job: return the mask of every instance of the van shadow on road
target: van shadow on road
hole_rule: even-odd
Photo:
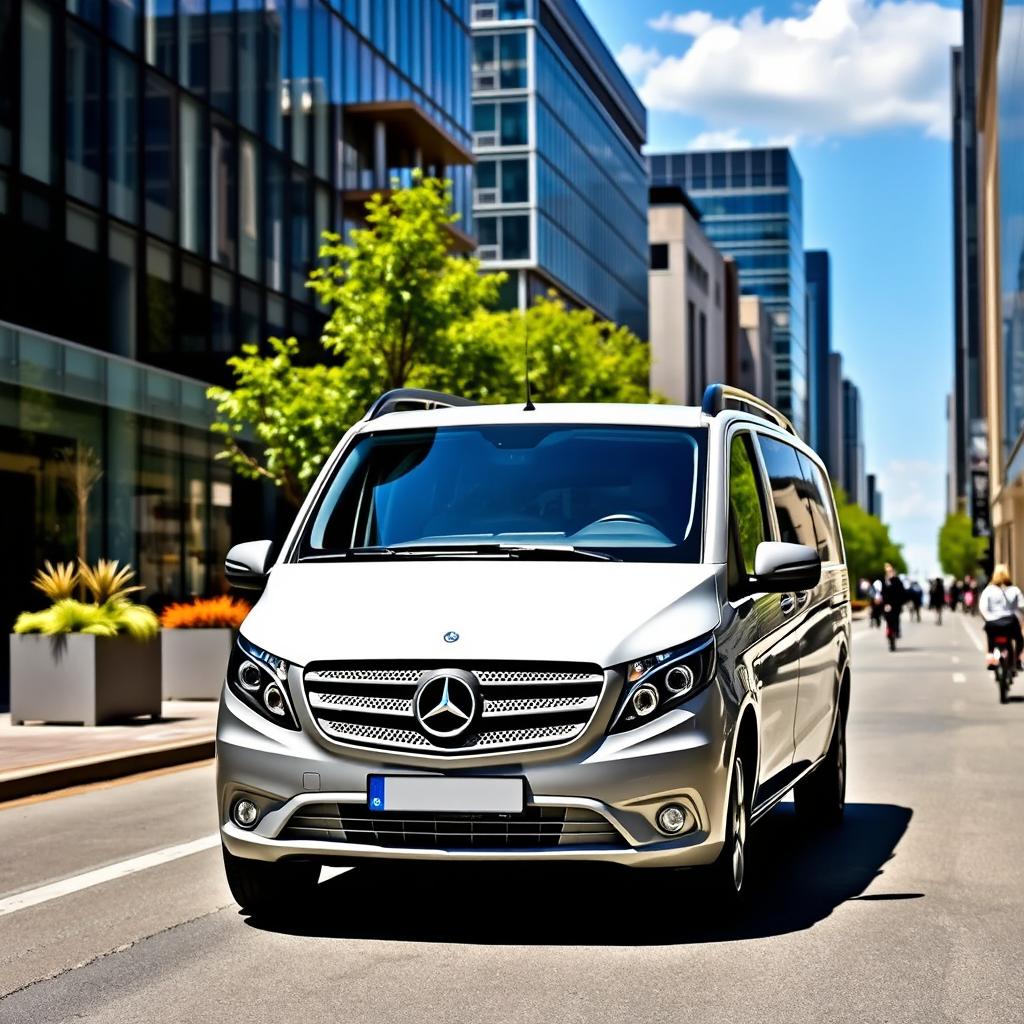
[[[847,900],[916,899],[923,893],[861,893],[880,875],[905,832],[913,812],[908,808],[886,804],[849,804],[842,827],[827,833],[809,833],[798,824],[790,804],[777,808],[753,832],[755,864],[749,906],[730,923],[704,892],[699,872],[666,873],[593,865],[516,866],[470,865],[367,867],[344,873],[322,884],[316,906],[308,917],[278,923],[249,918],[255,928],[308,936],[495,945],[658,945],[724,941],[771,936],[809,928]]]

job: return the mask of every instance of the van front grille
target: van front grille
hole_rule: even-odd
[[[545,747],[572,741],[584,732],[598,707],[605,681],[604,673],[596,666],[580,665],[558,666],[487,665],[456,667],[312,664],[304,672],[304,690],[309,709],[323,736],[334,741],[379,748],[411,750],[451,756],[480,751]],[[447,672],[457,673],[474,691],[476,712],[462,734],[447,741],[433,734],[417,717],[416,696],[421,686]]]
[[[530,849],[572,846],[621,846],[625,843],[617,829],[601,814],[586,808],[529,806],[520,814],[472,814],[413,812],[393,812],[371,813],[361,804],[321,803],[302,806],[290,819],[278,838],[283,841],[314,840],[395,848],[463,850],[468,849]]]

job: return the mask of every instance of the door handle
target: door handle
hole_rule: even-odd
[[[796,606],[795,598],[790,594],[785,594],[780,601],[780,608],[783,614],[788,616],[795,610]]]

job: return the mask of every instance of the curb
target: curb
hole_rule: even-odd
[[[130,775],[211,759],[215,756],[215,739],[211,738],[159,745],[132,751],[118,752],[94,757],[54,763],[40,767],[0,774],[0,803],[75,786],[114,779]]]

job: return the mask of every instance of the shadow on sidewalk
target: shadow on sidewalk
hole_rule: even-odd
[[[668,873],[592,865],[513,866],[505,865],[389,865],[355,868],[320,885],[317,904],[307,918],[281,923],[249,918],[251,927],[307,936],[476,944],[656,945],[698,943],[763,937],[808,929],[847,900],[913,900],[923,893],[861,894],[883,869],[907,829],[912,810],[889,804],[850,804],[842,827],[826,834],[807,833],[796,820],[791,804],[778,807],[752,832],[754,864],[750,902],[745,912],[729,922],[705,892],[699,872]]]

